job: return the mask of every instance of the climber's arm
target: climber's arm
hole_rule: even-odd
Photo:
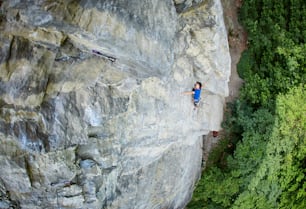
[[[186,92],[182,92],[182,94],[187,95],[191,95],[195,93],[194,91],[188,91]]]

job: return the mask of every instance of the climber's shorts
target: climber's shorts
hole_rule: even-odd
[[[200,100],[195,100],[194,102],[194,106],[197,107],[199,106]]]

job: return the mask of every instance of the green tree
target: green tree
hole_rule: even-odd
[[[260,165],[256,170],[256,174],[252,177],[246,190],[242,192],[234,203],[233,208],[267,208],[263,205],[269,206],[268,208],[306,208],[306,179],[305,175],[306,171],[306,120],[306,103],[305,86],[301,86],[292,90],[288,94],[279,96],[276,103],[276,118],[270,140],[266,147],[266,153]]]

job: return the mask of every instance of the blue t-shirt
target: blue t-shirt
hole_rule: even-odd
[[[194,101],[199,101],[200,99],[201,93],[201,89],[194,89]]]

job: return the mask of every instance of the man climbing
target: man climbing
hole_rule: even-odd
[[[195,108],[197,108],[199,104],[201,95],[201,90],[202,86],[201,82],[197,81],[194,85],[194,89],[193,87],[192,91],[183,92],[182,94],[189,95],[193,95],[193,101]]]

